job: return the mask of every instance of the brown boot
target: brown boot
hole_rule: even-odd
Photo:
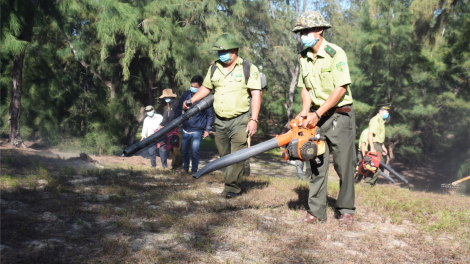
[[[319,220],[317,217],[313,216],[307,212],[306,217],[298,221],[301,223],[306,223],[304,224],[311,223],[324,223],[328,220],[327,219]]]
[[[340,225],[343,226],[348,226],[352,224],[353,222],[353,220],[354,214],[346,213],[344,214],[342,214],[340,220]]]

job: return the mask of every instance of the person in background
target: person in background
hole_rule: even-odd
[[[208,108],[192,117],[187,121],[182,124],[182,141],[181,150],[183,163],[183,167],[177,172],[182,173],[189,173],[190,157],[190,152],[192,157],[191,160],[192,167],[191,168],[191,174],[195,174],[198,170],[199,158],[199,148],[201,140],[209,136],[209,132],[212,128],[213,118],[212,108]],[[198,90],[202,84],[203,80],[203,76],[197,75],[191,79],[191,85],[190,90],[184,92],[180,99],[176,108],[174,119],[178,118],[183,112],[183,103],[191,98]],[[194,107],[199,102],[195,102],[190,108]]]
[[[176,96],[171,89],[164,89],[159,99],[164,99],[165,103],[163,111],[163,120],[158,129],[162,128],[172,121],[175,113],[178,102],[176,99]],[[176,170],[181,167],[182,163],[181,156],[180,147],[173,147],[170,154],[171,154],[172,161],[171,165],[173,170]],[[167,158],[169,156],[167,151],[162,151],[164,156]],[[165,163],[166,165],[166,158]]]
[[[359,141],[358,154],[358,161],[362,160],[368,151],[369,141],[368,143],[368,138],[369,128],[366,128],[361,134]]]
[[[140,141],[151,135],[157,131],[158,131],[160,125],[163,119],[164,118],[160,115],[155,113],[155,111],[154,107],[149,105],[145,107],[146,117],[143,123],[143,127]],[[157,151],[158,149],[156,144],[153,145],[155,146],[151,146],[148,150],[148,154],[150,155],[151,164],[151,168],[156,168],[156,159]]]
[[[387,149],[384,144],[385,138],[385,123],[389,118],[389,114],[390,106],[386,105],[381,107],[380,108],[377,115],[373,117],[370,121],[368,130],[368,140],[370,148],[371,155],[381,155],[381,160],[384,161],[382,156],[386,156],[388,153]],[[377,180],[380,174],[381,170],[382,169],[378,168],[375,173],[372,177],[365,177],[364,183],[370,185],[371,187],[375,186]],[[382,153],[378,153],[381,149]]]
[[[248,80],[246,80],[243,65],[248,62],[238,56],[240,45],[233,35],[224,33],[217,38],[212,49],[218,52],[219,60],[214,62],[215,67],[213,72],[211,72],[213,65],[209,67],[205,78],[202,85],[191,99],[193,104],[205,97],[214,90],[214,104],[215,117],[214,125],[216,129],[215,141],[220,155],[222,157],[247,147],[247,138],[255,134],[257,130],[258,116],[261,103],[261,85],[258,68],[254,65],[250,64],[250,74]],[[222,195],[229,199],[239,197],[242,191],[241,184],[244,172],[244,161],[231,165],[225,168],[224,177],[225,181],[224,188]],[[250,104],[248,99],[252,96],[251,115],[251,119],[249,114]],[[183,109],[190,109],[184,101]]]
[[[362,160],[368,151],[368,144],[369,146],[368,139],[368,134],[369,130],[367,127],[361,134],[359,139],[358,146],[357,158],[358,162],[358,167],[360,162]],[[362,175],[361,175],[356,172],[356,177],[355,175],[356,181],[357,183],[361,181],[362,179]]]

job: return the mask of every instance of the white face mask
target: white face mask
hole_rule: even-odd
[[[151,112],[147,112],[147,114],[150,118],[151,117],[154,115],[154,111],[149,111]]]

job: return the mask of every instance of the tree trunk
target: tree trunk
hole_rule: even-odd
[[[275,15],[273,6],[272,1],[272,0],[269,1],[269,6],[271,11],[271,15],[272,19],[275,19]]]
[[[9,141],[13,146],[25,148],[26,147],[23,142],[21,138],[20,127],[21,103],[22,85],[22,77],[24,64],[25,52],[14,56],[13,61],[12,84],[12,91],[10,104],[9,111],[9,117],[8,121],[9,127]],[[27,27],[22,33],[18,39],[31,42],[33,26],[32,21],[34,15],[30,15],[27,19],[26,23]],[[31,0],[32,5],[33,4],[34,8],[38,8],[39,0]],[[13,1],[9,4],[12,5]]]
[[[76,58],[85,69],[89,69],[91,73],[105,84],[108,88],[110,92],[110,98],[114,99],[115,97],[115,86],[116,86],[113,81],[113,78],[111,81],[105,80],[102,76],[92,69],[88,63],[83,60],[80,59],[76,56],[77,52],[71,41],[70,41],[62,27],[59,28],[64,38],[68,44],[73,53]]]
[[[290,121],[293,117],[292,112],[292,108],[294,97],[295,90],[297,82],[297,79],[299,71],[300,65],[298,61],[296,63],[295,69],[290,71],[292,79],[290,84],[288,98],[289,102],[285,104],[286,112],[287,110],[287,116],[288,120],[286,125],[284,127],[288,129],[289,129],[289,125]]]
[[[148,97],[148,105],[154,105],[154,99],[155,101],[153,90],[155,82],[155,75],[151,75],[148,79],[148,87],[147,91]]]
[[[389,144],[388,147],[388,153],[386,163],[388,165],[392,163],[395,159],[394,152],[394,147],[402,141],[400,140],[394,142]]]
[[[25,53],[21,54],[16,56],[14,56],[13,62],[13,72],[12,77],[13,83],[11,100],[9,110],[9,141],[13,146],[25,148],[25,146],[21,138],[20,129],[21,100],[22,86],[22,76],[24,63]]]
[[[127,145],[129,146],[133,144],[134,144],[134,140],[137,133],[138,129],[141,125],[145,117],[145,114],[144,107],[141,107],[139,111],[139,115],[137,116],[136,117],[135,121],[131,127],[127,136]]]
[[[290,121],[293,117],[292,111],[292,107],[294,98],[295,88],[297,83],[297,79],[300,67],[300,64],[298,58],[296,61],[295,68],[293,69],[287,65],[290,71],[291,75],[291,81],[289,89],[289,93],[288,97],[289,101],[284,105],[286,109],[288,119],[286,124],[284,125],[283,129],[290,129]],[[297,47],[297,53],[300,53],[302,50],[302,44],[300,40],[300,37],[296,37]],[[294,2],[296,15],[298,16],[300,13],[299,3],[298,0],[294,0],[296,1]],[[306,1],[304,0],[303,12],[304,10],[305,12],[306,5]]]

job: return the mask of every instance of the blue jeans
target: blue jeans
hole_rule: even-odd
[[[183,163],[183,168],[184,170],[189,171],[189,152],[191,151],[192,155],[192,167],[191,172],[193,173],[197,172],[198,168],[199,158],[199,148],[202,137],[203,132],[191,132],[191,134],[185,133],[183,130],[183,134],[181,150]],[[192,140],[192,144],[191,144],[191,140]],[[191,150],[190,150],[190,146],[191,146]]]

